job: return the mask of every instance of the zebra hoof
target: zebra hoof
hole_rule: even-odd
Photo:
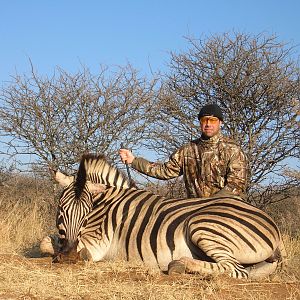
[[[170,262],[168,266],[168,273],[169,275],[180,274],[184,274],[186,269],[185,265],[182,261],[178,260],[174,260]]]

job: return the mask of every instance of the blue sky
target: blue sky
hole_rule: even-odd
[[[167,63],[170,58],[170,51],[183,51],[188,45],[185,36],[198,38],[231,31],[237,31],[255,35],[263,32],[269,35],[273,34],[277,35],[279,40],[296,46],[296,54],[300,55],[300,23],[299,18],[300,0],[187,0],[183,1],[173,0],[118,0],[97,1],[92,0],[0,0],[0,87],[6,84],[16,72],[20,74],[30,74],[30,59],[38,73],[51,76],[58,66],[69,72],[76,72],[83,65],[89,68],[95,74],[101,64],[110,66],[131,64],[143,73],[148,73],[151,69],[155,71],[162,70],[167,70]]]
[[[183,36],[199,37],[234,30],[254,34],[264,32],[268,34],[276,34],[280,41],[288,42],[297,46],[298,55],[300,51],[300,24],[299,20],[300,0],[253,0],[249,1],[237,0],[187,0],[183,1],[157,0],[145,1],[141,0],[123,1],[108,0],[104,1],[87,0],[83,1],[73,0],[0,0],[0,35],[1,39],[0,76],[1,85],[17,72],[21,74],[26,74],[30,72],[29,58],[31,59],[36,70],[41,74],[53,75],[54,69],[58,66],[69,72],[74,72],[80,68],[82,63],[95,73],[100,64],[109,65],[126,65],[129,61],[135,68],[148,73],[150,65],[153,70],[164,70],[170,57],[169,52],[184,50],[188,45]]]

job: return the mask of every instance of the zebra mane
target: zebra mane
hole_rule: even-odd
[[[92,154],[84,154],[81,159],[76,179],[76,189],[80,195],[87,181],[94,183],[100,183],[109,186],[128,188],[130,187],[130,183],[126,176],[119,170],[114,166],[108,162],[105,156],[101,154],[100,155]]]

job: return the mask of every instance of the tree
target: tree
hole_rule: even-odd
[[[14,76],[11,83],[2,89],[1,98],[2,104],[0,108],[0,131],[5,148],[5,153],[12,155],[33,155],[38,165],[60,166],[63,172],[72,172],[79,159],[84,152],[104,153],[110,159],[115,161],[118,156],[117,150],[123,141],[126,145],[135,144],[145,137],[145,129],[152,120],[151,107],[158,81],[155,79],[149,80],[145,77],[140,76],[130,64],[124,67],[119,67],[114,71],[102,66],[98,75],[92,75],[88,68],[83,68],[75,74],[71,74],[59,68],[52,77],[44,77],[37,74],[33,67],[30,76]]]
[[[288,176],[283,176],[282,171],[288,163],[289,158],[299,156],[299,104],[300,78],[299,67],[292,57],[294,48],[278,42],[276,37],[260,35],[254,36],[238,33],[226,33],[201,40],[187,38],[190,45],[189,51],[178,53],[171,53],[170,70],[165,76],[164,85],[161,90],[156,109],[159,115],[155,124],[157,131],[152,137],[152,149],[159,149],[160,153],[166,156],[176,148],[192,138],[199,135],[197,115],[202,105],[209,103],[218,103],[223,110],[225,115],[224,131],[233,138],[241,145],[248,156],[250,164],[249,176],[251,180],[248,187],[249,201],[261,207],[273,202],[282,200],[284,196],[281,192],[289,190],[293,187],[293,183]],[[280,192],[283,196],[274,196]]]

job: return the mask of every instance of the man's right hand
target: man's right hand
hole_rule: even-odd
[[[127,164],[131,164],[135,157],[134,156],[131,151],[127,150],[129,149],[123,149],[122,147],[119,151],[119,154],[123,163]]]

